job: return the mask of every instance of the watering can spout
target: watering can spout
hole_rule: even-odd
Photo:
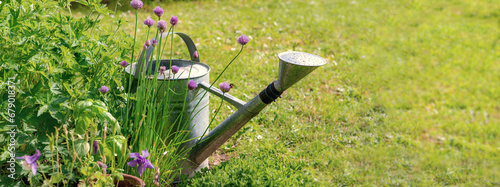
[[[278,55],[280,62],[278,79],[262,90],[260,94],[255,97],[250,101],[246,103],[239,100],[233,102],[232,104],[236,106],[239,109],[211,131],[198,142],[193,148],[189,156],[189,160],[199,165],[203,162],[214,152],[221,146],[233,135],[264,108],[279,97],[283,92],[309,74],[317,68],[326,64],[326,60],[316,55],[302,52],[295,52],[283,52]],[[207,85],[203,86],[206,90]]]

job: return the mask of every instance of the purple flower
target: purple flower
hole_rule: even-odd
[[[99,161],[96,161],[96,162],[99,166],[99,167],[103,169],[103,173],[106,174],[107,172],[106,171],[107,165]]]
[[[225,93],[230,91],[231,87],[231,85],[226,82],[222,82],[224,83],[219,84],[219,86],[222,92]]]
[[[152,42],[153,47],[156,47],[157,43],[157,40],[153,39]]]
[[[148,46],[147,47],[146,43],[144,43],[143,48],[145,50],[147,50]]]
[[[166,30],[167,26],[167,25],[166,21],[162,20],[160,20],[157,25],[157,26],[161,33],[162,33]]]
[[[148,48],[151,44],[150,40],[146,40],[145,44]]]
[[[175,24],[176,26],[178,22],[178,18],[176,16],[172,16],[170,20],[170,23],[175,26]]]
[[[160,74],[164,74],[165,70],[166,72],[166,67],[164,66],[160,66]]]
[[[93,154],[94,154],[98,153],[99,149],[99,143],[97,140],[93,142],[92,153]]]
[[[16,157],[16,159],[23,159],[26,161],[23,161],[23,165],[29,168],[31,168],[33,175],[36,175],[37,167],[37,160],[40,158],[41,154],[39,150],[37,149],[35,154],[31,156],[25,155],[26,156]]]
[[[126,61],[123,61],[119,64],[123,67],[125,67],[129,65],[130,64]]]
[[[237,41],[242,45],[246,45],[249,41],[249,39],[246,35],[242,34],[238,39]]]
[[[153,9],[155,10],[153,10],[155,14],[159,17],[161,17],[162,14],[163,16],[164,10],[159,6],[158,6]]]
[[[197,83],[195,81],[191,80],[189,80],[188,84],[188,88],[189,90],[193,90],[197,88]]]
[[[135,160],[133,160],[127,163],[130,167],[136,167],[138,164],[138,168],[137,171],[141,177],[146,168],[150,168],[153,169],[154,167],[150,161],[150,160],[145,158],[149,156],[149,154],[146,148],[143,152],[142,150],[142,156],[138,153],[129,153],[129,157],[131,158],[135,158]]]
[[[131,6],[135,9],[139,9],[143,7],[143,2],[140,0],[132,0],[130,3]]]
[[[150,26],[154,25],[155,21],[150,17],[148,17],[144,22],[145,25],[149,27],[152,27]]]
[[[98,90],[103,94],[104,94],[108,92],[109,90],[109,88],[105,86],[103,86]]]
[[[195,59],[199,58],[199,55],[197,51],[196,50],[193,54],[193,58]]]
[[[174,74],[178,73],[179,69],[179,67],[174,65],[171,67],[172,74],[173,73]]]

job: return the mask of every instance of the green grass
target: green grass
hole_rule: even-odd
[[[500,3],[494,0],[406,1],[354,1],[318,0],[309,2],[298,0],[266,1],[237,0],[233,1],[197,1],[172,3],[164,6],[166,19],[175,14],[181,22],[175,30],[189,34],[194,40],[199,50],[201,61],[211,66],[212,81],[238,51],[237,37],[243,33],[252,38],[243,52],[220,80],[236,84],[230,93],[243,100],[250,100],[278,76],[278,53],[290,50],[304,51],[322,56],[329,62],[284,93],[282,98],[273,103],[247,125],[239,135],[224,145],[220,151],[231,156],[230,160],[218,169],[193,179],[193,185],[207,179],[216,180],[217,176],[241,179],[240,184],[245,184],[247,179],[236,172],[224,168],[244,168],[248,172],[261,172],[250,168],[273,169],[283,162],[302,168],[299,172],[309,173],[321,185],[401,185],[434,186],[447,185],[470,186],[500,185]],[[117,15],[129,22],[124,27],[126,32],[133,33],[133,13],[122,12]],[[178,37],[175,50],[178,58],[188,59],[187,51]],[[216,119],[217,124],[236,110],[226,105]],[[140,22],[152,14],[153,5],[146,6],[139,14]],[[266,159],[262,154],[275,158],[264,163],[273,163],[277,166],[261,166],[255,160]],[[212,96],[210,109],[214,110],[220,101]],[[145,42],[145,25],[141,27],[140,39]],[[141,41],[135,48],[140,50]],[[263,140],[256,140],[259,134]]]

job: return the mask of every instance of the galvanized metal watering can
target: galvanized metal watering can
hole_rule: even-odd
[[[286,90],[318,67],[326,64],[326,60],[316,55],[302,52],[283,52],[278,55],[279,61],[279,75],[277,80],[271,83],[255,97],[247,103],[228,94],[223,94],[220,90],[210,86],[209,81],[209,74],[210,70],[209,66],[199,62],[199,58],[188,60],[172,60],[172,64],[180,67],[181,76],[175,79],[170,78],[169,81],[173,81],[173,87],[180,89],[187,89],[188,72],[191,71],[190,75],[190,79],[198,83],[199,87],[195,90],[189,91],[187,97],[190,102],[186,104],[182,121],[189,122],[189,128],[192,129],[188,138],[192,140],[182,145],[181,148],[193,148],[186,157],[187,160],[182,167],[182,173],[186,175],[191,175],[196,171],[208,166],[208,157],[229,139],[233,135],[264,108],[279,97]],[[223,99],[237,108],[238,110],[212,130],[205,134],[205,130],[208,128],[209,116],[209,111],[208,107],[209,101],[209,97],[200,97],[207,91]],[[150,46],[146,51],[143,51],[139,59],[139,63],[135,63],[125,69],[127,73],[132,73],[136,79],[140,73],[144,72],[140,63],[144,57],[148,63],[154,47]],[[173,98],[170,104],[174,109],[169,118],[175,120],[181,114],[184,98]],[[181,33],[174,33],[182,38],[187,46],[191,57],[196,50],[196,46],[188,35]],[[167,67],[170,60],[161,60],[161,64]],[[162,81],[169,77],[162,76],[158,76],[158,81]],[[165,33],[159,37],[167,37],[170,33]],[[147,70],[147,74],[155,72]],[[195,108],[197,102],[201,103]]]

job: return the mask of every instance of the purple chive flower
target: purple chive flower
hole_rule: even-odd
[[[108,92],[109,90],[109,88],[105,86],[103,86],[99,89],[98,90],[103,94],[104,94]]]
[[[145,25],[149,27],[150,27],[155,24],[155,21],[150,17],[148,17],[144,22]]]
[[[143,48],[145,50],[147,50],[148,46],[147,47],[146,43],[144,43]]]
[[[150,161],[150,160],[145,158],[149,156],[149,154],[146,148],[143,152],[142,150],[142,156],[138,153],[129,153],[129,157],[131,158],[135,158],[135,160],[133,160],[127,163],[130,167],[134,167],[138,166],[137,171],[141,177],[146,168],[150,168],[153,169],[154,167]]]
[[[195,59],[199,58],[199,55],[197,51],[196,50],[193,54],[193,58]]]
[[[99,166],[99,167],[103,169],[103,173],[106,174],[107,172],[106,171],[107,165],[99,161],[96,161],[96,162]]]
[[[242,45],[246,45],[249,41],[249,39],[246,35],[242,34],[238,39],[237,41]]]
[[[197,83],[195,81],[191,80],[189,80],[188,84],[188,88],[189,90],[193,90],[197,88]]]
[[[146,40],[145,44],[148,48],[151,44],[150,40]]]
[[[179,67],[174,65],[171,67],[172,74],[173,73],[174,74],[178,73],[179,69]]]
[[[175,26],[175,24],[176,26],[178,22],[178,18],[176,16],[172,16],[170,20],[170,23]]]
[[[157,40],[153,39],[152,42],[153,47],[156,47],[157,43]]]
[[[23,161],[23,165],[28,168],[31,168],[33,175],[36,175],[37,167],[37,160],[40,158],[41,154],[39,150],[37,149],[35,154],[31,156],[25,155],[26,156],[16,157],[16,159],[23,159],[26,161]]]
[[[219,84],[219,87],[223,93],[229,92],[231,88],[231,85],[226,82],[222,82],[224,83]]]
[[[130,3],[131,6],[135,9],[139,9],[143,7],[143,2],[140,0],[132,0]]]
[[[166,67],[164,66],[160,66],[160,74],[164,74],[165,70],[166,72]]]
[[[97,154],[99,150],[99,143],[97,140],[93,142],[92,153],[93,154]]]
[[[166,30],[167,26],[167,25],[166,21],[162,20],[160,20],[157,25],[157,26],[161,33],[162,33]]]
[[[130,64],[126,61],[123,61],[119,64],[123,67],[125,67],[129,65]]]
[[[155,10],[153,10],[155,14],[159,17],[161,17],[162,14],[163,16],[164,10],[159,6],[158,6],[153,9]]]

